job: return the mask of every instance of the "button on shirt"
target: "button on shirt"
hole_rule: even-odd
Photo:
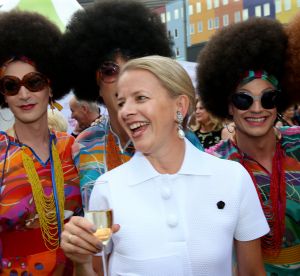
[[[186,148],[184,160],[181,168],[175,175],[161,174],[156,171],[142,153],[136,152],[130,161],[100,177],[99,180],[107,180],[109,184],[97,185],[92,194],[92,206],[96,209],[101,209],[101,202],[108,200],[114,212],[114,222],[120,224],[121,230],[112,236],[113,248],[109,263],[110,275],[154,275],[158,276],[223,275],[231,275],[232,253],[233,239],[248,241],[261,237],[270,230],[263,214],[257,194],[251,179],[245,169],[239,163],[219,159],[198,150],[190,142],[185,139]],[[218,201],[222,201],[226,204],[222,210],[217,207]]]

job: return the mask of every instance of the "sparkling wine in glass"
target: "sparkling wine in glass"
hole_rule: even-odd
[[[108,276],[107,269],[106,251],[106,247],[110,240],[112,233],[111,229],[113,222],[113,211],[109,205],[108,200],[99,201],[99,205],[94,203],[90,201],[93,189],[95,193],[99,190],[101,191],[101,186],[99,187],[100,189],[97,188],[98,185],[107,185],[107,182],[103,181],[95,181],[97,182],[89,183],[85,184],[82,188],[82,193],[84,209],[85,217],[87,219],[91,222],[96,226],[97,230],[94,235],[100,239],[103,245],[102,258],[104,276]]]

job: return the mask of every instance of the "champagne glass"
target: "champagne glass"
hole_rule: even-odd
[[[108,271],[106,256],[106,247],[110,240],[112,233],[111,229],[113,222],[113,212],[109,205],[109,202],[107,198],[96,202],[90,201],[93,188],[97,194],[101,189],[101,185],[107,185],[107,182],[103,181],[97,181],[92,183],[86,183],[82,188],[82,193],[84,208],[85,218],[92,222],[96,226],[97,230],[94,234],[101,241],[103,245],[102,256],[103,268],[104,276],[108,276],[107,269]]]

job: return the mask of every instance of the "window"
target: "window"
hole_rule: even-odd
[[[226,0],[223,0],[223,5],[228,5],[228,2],[230,1]]]
[[[166,17],[168,23],[171,19],[171,15],[170,12],[167,12]]]
[[[207,11],[208,10],[212,9],[212,0],[206,0],[207,7]]]
[[[219,28],[219,17],[215,17],[214,28],[217,29]]]
[[[270,3],[267,3],[263,5],[264,15],[265,16],[270,16]]]
[[[180,56],[180,52],[178,47],[176,47],[176,51],[175,51],[176,53],[176,57],[179,57]]]
[[[262,16],[262,12],[261,7],[260,5],[256,6],[255,7],[255,16],[257,17],[261,17]]]
[[[197,25],[198,33],[204,32],[203,31],[203,25],[202,21],[199,21]]]
[[[208,20],[208,30],[212,30],[213,28],[213,19],[211,18],[209,19]]]
[[[177,28],[175,28],[174,33],[174,37],[177,38],[178,36],[178,32]]]
[[[160,18],[161,16],[161,22],[164,23],[166,22],[166,14],[165,13],[161,13]]]
[[[197,2],[196,5],[196,11],[197,13],[201,13],[202,9],[201,4],[201,2]]]
[[[174,19],[178,19],[179,17],[179,11],[180,10],[176,9],[174,11]]]
[[[243,21],[247,20],[249,17],[249,13],[248,9],[244,9],[243,12]]]
[[[189,15],[193,15],[193,5],[189,5]]]
[[[284,0],[284,10],[287,11],[291,9],[291,0]]]
[[[300,0],[297,0],[297,7],[300,7]]]
[[[234,22],[236,23],[241,21],[241,16],[240,11],[236,11],[234,14]]]
[[[225,26],[229,25],[229,18],[228,14],[224,15],[223,16],[223,26]]]
[[[218,8],[219,6],[219,0],[214,0],[214,8]]]
[[[195,33],[194,26],[194,24],[190,24],[190,33],[191,35]]]
[[[282,1],[280,0],[275,0],[275,13],[279,13],[282,12]]]
[[[172,31],[168,30],[168,37],[171,38],[172,36],[171,37],[171,32]]]

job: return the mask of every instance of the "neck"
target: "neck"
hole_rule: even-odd
[[[108,110],[109,115],[110,125],[114,133],[119,137],[122,148],[123,147],[126,145],[129,140],[129,137],[126,132],[120,124],[117,118],[117,116],[115,116],[116,112],[111,112]]]
[[[38,122],[29,124],[25,124],[17,120],[16,121],[12,131],[15,137],[19,142],[27,145],[31,147],[40,158],[41,160],[46,161],[49,156],[49,142],[50,136],[47,121],[43,122]]]
[[[163,149],[159,153],[153,154],[144,154],[145,156],[156,170],[157,171],[162,174],[173,174],[177,173],[180,169],[182,165],[184,159],[185,151],[185,142],[184,140],[177,137],[175,137],[174,141],[168,141],[167,145],[161,148]]]
[[[273,127],[267,134],[261,137],[257,137],[249,136],[243,133],[236,129],[236,141],[237,145],[241,151],[249,156],[265,167],[268,171],[272,172],[272,161],[276,148],[276,141],[277,139],[273,129]]]
[[[213,130],[213,124],[209,121],[207,122],[201,123],[200,126],[200,131],[205,132],[209,132]]]

